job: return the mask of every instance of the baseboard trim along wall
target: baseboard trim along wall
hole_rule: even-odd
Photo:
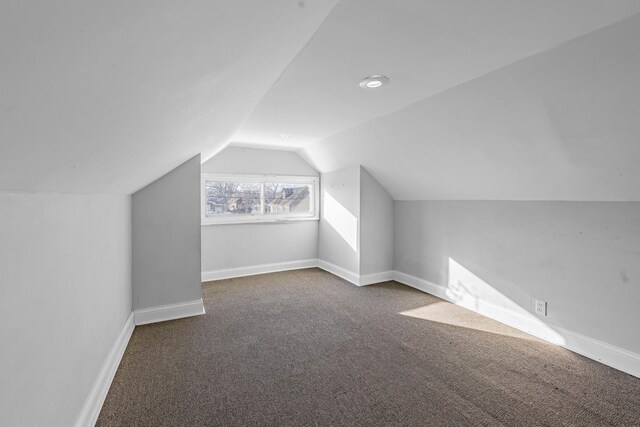
[[[74,425],[76,427],[93,427],[97,420],[117,370],[136,325],[140,325],[205,314],[203,299],[194,301],[133,311],[130,314],[106,359],[94,383],[79,415]]]
[[[323,260],[317,260],[317,267],[344,279],[353,284],[360,286],[360,275],[344,268],[328,262]]]
[[[365,286],[369,285],[388,281],[392,280],[393,276],[393,271],[388,271],[377,273],[362,275],[360,275],[359,282],[359,286]]]
[[[393,280],[438,297],[532,335],[551,343],[561,346],[584,356],[634,376],[640,377],[640,355],[604,342],[557,326],[549,326],[533,321],[514,312],[482,301],[475,301],[475,304],[467,304],[463,301],[452,300],[447,294],[447,287],[398,271],[393,271]],[[561,336],[564,342],[558,341],[557,335]]]
[[[141,325],[194,316],[205,314],[203,299],[198,300],[143,309],[134,310],[135,325]]]
[[[318,260],[317,266],[322,269],[346,280],[358,286],[365,286],[392,280],[393,271],[388,271],[364,275],[360,275],[344,268],[323,260]]]
[[[135,327],[134,318],[134,313],[132,312],[125,323],[121,332],[116,340],[91,388],[90,392],[75,423],[75,427],[93,427],[97,420],[118,367],[123,356],[131,336]]]
[[[212,281],[261,274],[283,271],[317,267],[318,263],[318,259],[303,259],[305,260],[300,260],[285,262],[265,264],[228,269],[203,272],[202,275],[202,282]]]
[[[392,280],[393,271],[388,271],[365,275],[361,275],[326,261],[317,259],[307,259],[301,260],[244,267],[212,271],[202,272],[202,282],[227,279],[276,272],[318,267],[344,279],[358,286],[363,286],[386,281]]]
[[[640,378],[640,355],[604,342],[557,326],[549,327],[540,322],[535,322],[530,319],[510,310],[482,301],[476,301],[468,304],[464,301],[454,301],[447,294],[447,287],[398,271],[387,271],[373,274],[361,275],[329,262],[318,259],[304,260],[206,272],[202,274],[203,281],[215,280],[289,270],[318,267],[343,279],[357,286],[364,286],[393,280],[440,298],[535,336],[546,341],[563,347],[589,358]],[[558,340],[558,335],[562,336],[563,341]],[[140,324],[137,319],[136,314],[136,324]]]
[[[202,272],[202,282],[249,276],[276,272],[318,267],[344,279],[358,286],[364,286],[376,283],[392,280],[393,271],[388,271],[364,275],[360,275],[344,268],[323,260],[317,259],[306,259],[286,262],[266,264],[228,269]]]

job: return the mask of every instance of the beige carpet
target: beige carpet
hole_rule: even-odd
[[[391,282],[359,288],[317,268],[212,282],[204,285],[205,316],[136,327],[98,421],[99,426],[219,426],[432,425],[640,425],[640,380],[558,347],[537,340],[505,326],[395,282]]]

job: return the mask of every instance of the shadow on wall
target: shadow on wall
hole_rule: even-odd
[[[450,257],[448,263],[448,280],[441,296],[458,305],[519,329],[533,334],[558,345],[565,345],[566,341],[564,337],[547,325],[539,318],[504,295],[495,288]],[[411,310],[400,312],[399,314],[478,330],[523,338],[523,334],[507,326],[499,327],[493,322],[486,323],[478,320],[473,314],[462,311],[452,310],[447,303],[438,303]]]
[[[334,198],[330,194],[325,191],[323,195],[323,208],[324,218],[327,222],[354,251],[357,252],[358,219],[348,210]]]

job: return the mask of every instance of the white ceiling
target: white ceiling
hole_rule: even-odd
[[[418,0],[348,0],[337,5],[311,40],[286,69],[249,118],[233,137],[234,141],[259,145],[276,145],[288,147],[302,147],[390,113],[519,60],[558,46],[567,41],[613,23],[640,11],[640,1],[636,0]],[[370,74],[385,74],[392,80],[387,87],[374,91],[360,90],[358,81]],[[279,139],[277,133],[293,134],[291,139]]]
[[[200,0],[112,1],[9,1],[0,2],[0,190],[85,193],[130,193],[154,180],[182,162],[200,152],[206,157],[225,145],[288,64],[305,44],[338,0],[239,0],[217,1]]]
[[[553,200],[640,201],[640,14],[624,21],[575,40],[560,47],[521,61],[387,115],[306,147],[302,155],[322,172],[355,164],[363,164],[397,200],[455,199],[460,200]]]
[[[201,151],[204,161],[229,143],[296,149],[322,172],[357,163],[364,165],[397,199],[500,199],[639,200],[638,135],[640,52],[639,0],[342,0],[260,0],[95,2],[38,0],[0,2],[0,191],[25,191],[130,194]],[[375,92],[358,89],[358,80],[374,72],[390,76],[391,84]],[[278,139],[277,133],[293,134],[292,139]]]

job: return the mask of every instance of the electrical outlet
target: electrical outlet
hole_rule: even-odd
[[[547,316],[547,303],[548,302],[536,299],[534,301],[534,305],[535,313],[542,316]]]

